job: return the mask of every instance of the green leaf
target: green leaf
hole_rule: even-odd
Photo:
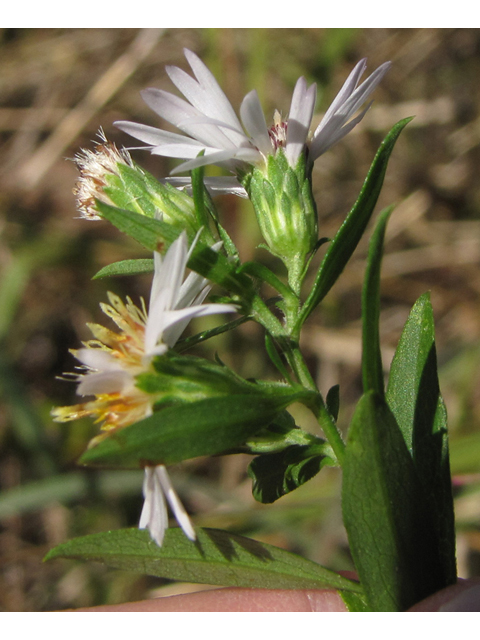
[[[193,402],[167,407],[156,412],[151,416],[130,426],[117,430],[81,455],[80,464],[137,468],[140,466],[173,463],[204,455],[215,455],[239,445],[271,421],[290,404],[305,397],[305,392],[292,392],[291,388],[286,387],[284,392],[277,391],[277,395],[265,393],[245,394],[208,398]]]
[[[234,320],[191,336],[179,340],[172,349],[179,353],[191,348],[197,344],[213,337],[234,329],[252,319],[248,316],[243,316]]]
[[[252,281],[244,274],[237,271],[236,263],[228,258],[220,252],[215,251],[208,246],[197,244],[187,265],[191,269],[208,279],[210,281],[220,285],[230,292],[240,296],[243,300],[250,299],[254,294]]]
[[[121,231],[134,239],[147,249],[151,251],[158,251],[163,253],[178,236],[181,229],[176,229],[170,225],[157,219],[148,217],[142,214],[127,210],[122,210],[97,200],[96,203],[96,208],[100,216],[109,221]]]
[[[330,388],[327,394],[325,401],[326,407],[329,413],[335,421],[337,421],[339,412],[340,404],[340,389],[338,384]]]
[[[122,209],[131,210],[153,218],[158,210],[158,208],[153,201],[154,194],[148,188],[144,171],[136,166],[134,167],[121,163],[117,163],[118,176],[111,176],[107,181],[111,183],[103,189],[115,205]]]
[[[240,267],[239,272],[247,274],[268,284],[279,293],[282,295],[285,300],[291,304],[298,304],[298,298],[292,289],[281,281],[269,268],[262,264],[257,262],[246,262]]]
[[[383,395],[384,391],[383,371],[380,344],[379,320],[380,312],[380,277],[384,238],[387,222],[394,207],[390,207],[381,213],[370,243],[367,261],[367,266],[362,294],[362,336],[363,340],[362,357],[362,368],[364,392],[373,391]]]
[[[204,184],[204,166],[199,166],[191,172],[192,190],[192,194],[195,206],[195,212],[199,226],[209,228],[209,222],[210,222],[205,201],[206,197],[206,190]],[[200,151],[199,157],[204,155],[204,151]]]
[[[435,542],[438,546],[443,572],[443,583],[439,588],[456,582],[455,539],[453,502],[449,460],[446,410],[440,393],[437,370],[433,311],[428,292],[417,300],[406,323],[392,363],[387,393],[387,401],[398,423],[407,447],[410,452],[435,522]]]
[[[283,377],[283,378],[289,382],[291,382],[291,377],[285,366],[270,334],[267,331],[265,334],[265,344],[267,353],[270,359],[274,365]]]
[[[372,612],[365,597],[364,594],[361,594],[350,591],[341,591],[340,594],[349,612]]]
[[[329,246],[316,277],[314,285],[306,301],[297,325],[300,327],[315,308],[320,303],[339,277],[354,251],[364,232],[372,214],[382,187],[390,155],[401,132],[412,118],[406,118],[398,123],[393,127],[380,146],[371,166],[366,179],[356,202]]]
[[[375,611],[403,611],[443,587],[443,573],[435,540],[435,526],[411,457],[396,421],[384,399],[373,392],[368,392],[359,401],[350,426],[343,469],[342,509],[352,555],[370,607]]]
[[[92,279],[98,279],[106,277],[119,276],[136,275],[154,272],[154,259],[131,259],[116,262],[106,266],[95,274]]]
[[[291,589],[333,588],[361,593],[360,585],[302,557],[267,544],[234,534],[214,529],[196,529],[198,540],[194,543],[188,540],[179,528],[167,529],[163,546],[159,547],[151,540],[148,532],[135,529],[127,529],[91,535],[71,540],[56,547],[47,554],[45,560],[63,558],[102,562],[113,568],[141,573],[179,581],[248,588]]]
[[[334,466],[331,448],[327,443],[315,445],[291,445],[280,452],[261,455],[252,460],[248,468],[248,475],[253,481],[252,493],[256,500],[265,504],[272,503],[283,496],[299,487],[319,473],[322,468],[327,465]]]

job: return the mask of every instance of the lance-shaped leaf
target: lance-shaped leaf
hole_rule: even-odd
[[[354,562],[371,609],[375,611],[403,611],[444,586],[442,569],[435,537],[435,526],[422,485],[419,481],[412,458],[394,416],[382,396],[373,392],[367,392],[358,403],[349,431],[343,470],[342,505],[344,521]]]
[[[181,231],[158,219],[148,217],[142,214],[127,210],[123,210],[112,206],[97,200],[96,203],[96,208],[100,216],[110,222],[121,231],[134,239],[147,249],[153,251],[158,251],[163,253],[178,236]]]
[[[379,319],[380,313],[380,277],[384,238],[387,223],[393,207],[389,207],[381,213],[371,240],[368,254],[367,265],[362,295],[362,371],[364,392],[373,391],[383,395],[384,391],[383,372],[380,344]]]
[[[304,305],[298,324],[301,326],[316,306],[320,303],[339,277],[359,242],[364,232],[372,214],[381,190],[390,155],[401,132],[412,118],[406,118],[395,125],[381,144],[371,166],[358,198],[353,207],[335,236],[331,242],[319,269],[312,289]]]
[[[98,279],[107,277],[133,275],[137,275],[154,272],[154,259],[130,259],[113,263],[103,268],[94,275],[92,279]]]
[[[130,426],[117,430],[84,453],[80,460],[82,464],[112,467],[138,468],[139,466],[174,463],[200,456],[217,454],[240,445],[257,431],[268,424],[284,409],[291,403],[304,399],[310,392],[293,392],[290,387],[270,393],[241,394],[203,399],[198,401],[167,407],[156,412],[151,416]]]
[[[134,529],[127,529],[91,535],[74,539],[58,546],[50,551],[44,559],[64,558],[103,562],[110,567],[180,581],[224,586],[250,588],[291,589],[334,588],[361,594],[362,590],[359,584],[319,565],[287,551],[241,536],[215,529],[196,529],[197,539],[195,543],[188,540],[179,528],[169,528],[166,533],[164,542],[161,548],[154,543],[147,532]]]
[[[452,490],[449,463],[447,421],[446,410],[440,393],[437,370],[433,313],[429,295],[427,292],[417,300],[408,318],[392,363],[386,399],[399,426],[407,447],[410,452],[435,522],[435,536],[431,543],[437,545],[443,572],[443,582],[439,588],[456,582],[455,540]]]
[[[125,233],[137,241],[144,247],[152,251],[163,253],[179,235],[180,230],[165,222],[131,211],[120,209],[97,200],[96,204],[99,215],[108,220],[121,231]],[[229,291],[244,298],[253,296],[252,281],[245,275],[237,272],[236,261],[232,262],[223,254],[204,244],[200,240],[196,245],[187,266],[212,282],[220,285]],[[189,236],[189,241],[193,241],[193,236]]]

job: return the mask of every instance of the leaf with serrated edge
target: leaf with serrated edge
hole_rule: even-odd
[[[90,535],[61,544],[50,551],[44,559],[64,558],[103,562],[111,567],[181,581],[225,586],[250,588],[287,589],[335,588],[361,593],[361,585],[302,557],[267,544],[227,532],[213,529],[196,529],[197,539],[195,543],[188,540],[179,528],[171,528],[167,530],[163,546],[159,547],[151,540],[148,532],[135,529],[127,529]]]

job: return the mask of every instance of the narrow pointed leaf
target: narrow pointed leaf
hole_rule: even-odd
[[[362,336],[363,340],[362,357],[362,371],[364,392],[373,391],[383,395],[384,391],[383,371],[380,344],[379,320],[380,314],[380,277],[384,238],[387,223],[393,207],[389,207],[381,213],[370,243],[367,261],[367,266],[362,294]]]
[[[456,582],[455,540],[453,502],[449,460],[446,410],[440,393],[437,370],[433,313],[428,292],[418,299],[408,318],[392,363],[387,393],[387,401],[398,423],[407,447],[411,454],[436,524],[435,540],[442,560],[444,586]]]
[[[266,426],[284,409],[291,403],[302,399],[306,394],[292,392],[286,388],[286,392],[270,396],[260,394],[242,394],[204,399],[161,409],[142,421],[116,431],[83,454],[80,460],[81,464],[133,468],[147,465],[169,464],[204,455],[215,455],[238,446],[260,429]]]
[[[364,232],[372,214],[382,187],[390,155],[401,132],[412,118],[406,118],[395,125],[381,144],[373,161],[366,179],[356,202],[329,246],[316,277],[312,290],[305,303],[299,322],[300,326],[325,296],[334,284],[342,272],[354,251]]]
[[[363,396],[356,408],[349,431],[343,468],[342,509],[352,555],[370,607],[373,611],[403,611],[443,586],[443,573],[435,540],[435,525],[408,449],[393,415],[381,395],[370,392]]]
[[[98,200],[96,204],[97,211],[101,217],[109,221],[121,231],[134,239],[147,249],[153,251],[158,251],[163,253],[178,236],[181,229],[176,229],[170,225],[157,219],[148,217],[142,214],[127,210],[123,210],[109,205]]]
[[[98,279],[107,277],[133,275],[137,275],[154,272],[154,259],[132,259],[130,260],[125,260],[113,263],[103,268],[94,275],[92,279]]]
[[[333,588],[361,593],[361,585],[304,558],[270,545],[241,536],[214,529],[196,529],[198,541],[192,544],[179,528],[167,529],[163,546],[159,547],[151,540],[148,532],[135,529],[120,530],[86,536],[60,545],[50,551],[44,559],[66,558],[101,562],[113,568],[146,574],[174,580],[223,586],[250,588],[291,589]]]
[[[192,194],[195,206],[195,211],[199,227],[206,226],[204,227],[209,228],[209,217],[207,211],[205,200],[206,191],[203,180],[205,168],[203,166],[195,168],[191,173],[192,189]],[[204,155],[203,151],[198,155]]]

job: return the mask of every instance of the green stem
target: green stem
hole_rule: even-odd
[[[309,371],[298,345],[297,336],[288,335],[281,323],[268,308],[264,301],[257,294],[252,303],[252,315],[269,333],[277,342],[300,383],[307,389],[315,392],[315,397],[306,404],[314,414],[327,439],[332,447],[337,458],[338,464],[342,466],[345,454],[345,444],[340,433],[325,404]]]
[[[340,467],[342,467],[345,459],[345,444],[341,435],[335,423],[327,409],[322,398],[319,394],[315,401],[309,406],[316,418],[335,454]]]
[[[314,399],[307,405],[314,414],[328,441],[334,451],[340,466],[344,465],[343,464],[345,453],[345,444],[340,433],[321,396],[314,381],[309,372],[303,357],[298,347],[291,350],[294,360],[293,368],[300,382],[307,388],[317,393]]]

